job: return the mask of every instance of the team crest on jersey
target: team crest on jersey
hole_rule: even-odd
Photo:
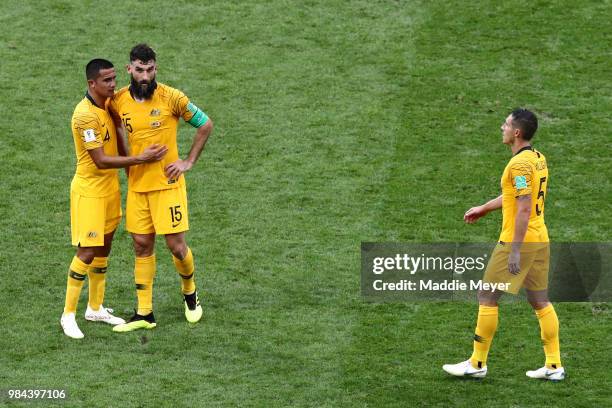
[[[517,190],[523,189],[527,188],[526,176],[515,176],[515,185]]]
[[[151,127],[153,128],[157,128],[161,126],[161,122],[159,121],[153,121],[155,122],[151,122]]]
[[[159,116],[161,115],[161,111],[158,109],[152,109],[150,113],[150,116]]]

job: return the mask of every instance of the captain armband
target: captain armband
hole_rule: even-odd
[[[208,116],[200,109],[195,105],[193,103],[189,102],[186,109],[192,113],[192,118],[186,122],[196,128],[203,126],[208,120]]]

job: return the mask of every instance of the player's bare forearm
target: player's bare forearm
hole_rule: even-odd
[[[521,254],[520,250],[527,230],[531,211],[531,195],[525,195],[517,197],[517,210],[515,218],[515,225],[514,234],[512,242],[512,246],[508,261],[508,269],[510,273],[516,275],[520,273],[520,264]]]
[[[522,244],[527,231],[529,220],[531,213],[531,195],[525,195],[517,197],[517,210],[515,218],[515,224],[512,247],[513,251],[519,251]]]
[[[201,153],[204,148],[211,133],[213,129],[213,125],[212,120],[208,119],[204,125],[197,129],[188,157],[186,160],[192,166],[196,163]]]
[[[164,157],[168,150],[166,146],[156,144],[147,147],[143,153],[135,156],[110,156],[105,154],[102,147],[91,150],[88,150],[89,153],[96,166],[100,169],[123,168],[127,168],[133,165],[157,161],[161,160]]]
[[[488,213],[494,210],[500,209],[502,206],[502,194],[496,198],[491,200],[484,204],[480,206],[470,208],[464,215],[464,221],[467,223],[473,223],[480,218],[484,216]]]
[[[121,156],[129,156],[129,150],[126,143],[124,135],[124,130],[122,126],[116,128],[117,138],[117,142],[118,154]]]
[[[502,208],[502,195],[499,195],[499,196],[491,200],[484,204],[485,209],[487,213],[492,211],[497,210]]]
[[[123,126],[116,126],[117,141],[118,153],[119,156],[129,156],[129,151],[124,136],[124,130]],[[129,177],[129,166],[125,167],[124,167],[126,175],[127,176]]]
[[[166,176],[171,179],[177,179],[182,174],[191,169],[198,159],[212,131],[213,127],[212,121],[209,118],[205,124],[197,129],[196,132],[193,143],[187,158],[184,160],[178,160],[169,164],[165,168]]]
[[[129,156],[129,149],[126,142],[125,137],[125,129],[121,120],[118,115],[114,110],[110,109],[110,113],[116,128],[117,141],[118,155],[121,156]],[[122,168],[124,168],[126,174],[129,178],[129,165]]]

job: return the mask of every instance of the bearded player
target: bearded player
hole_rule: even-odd
[[[549,179],[546,159],[543,154],[533,148],[530,143],[538,127],[536,115],[525,109],[515,109],[501,126],[503,143],[509,146],[513,155],[505,169],[501,179],[502,195],[480,206],[471,208],[464,215],[465,222],[472,223],[494,210],[502,209],[503,222],[498,244],[493,252],[483,278],[484,282],[509,284],[507,292],[515,294],[523,287],[539,321],[545,357],[545,365],[539,369],[525,372],[528,377],[556,381],[565,379],[565,371],[561,364],[559,340],[559,321],[554,308],[548,297],[549,241],[547,229],[544,220],[544,206]],[[456,364],[443,365],[443,369],[454,376],[485,377],[487,373],[487,357],[498,323],[498,301],[503,292],[482,290],[478,292],[479,310],[473,345],[473,353],[469,360]]]
[[[127,136],[132,154],[139,154],[148,143],[159,143],[168,147],[168,153],[161,162],[137,165],[130,168],[126,212],[126,229],[132,234],[136,258],[134,272],[138,305],[136,312],[129,322],[115,326],[113,330],[117,332],[125,332],[141,329],[152,329],[157,325],[153,313],[152,291],[156,267],[156,257],[154,250],[156,235],[163,235],[167,246],[172,254],[175,267],[181,279],[181,288],[184,300],[184,311],[187,322],[196,323],[201,319],[202,309],[197,294],[194,273],[194,257],[186,242],[185,233],[189,228],[186,187],[184,173],[190,170],[197,161],[213,128],[212,121],[180,91],[164,84],[156,82],[156,52],[146,44],[139,44],[132,48],[127,69],[131,77],[130,85],[121,89],[112,99],[110,106],[116,122],[121,121]],[[192,145],[186,159],[180,159],[177,144],[177,129],[180,117],[196,129]]]
[[[70,196],[72,245],[77,247],[76,254],[73,258],[69,269],[64,310],[60,322],[64,332],[69,337],[79,339],[84,337],[75,319],[77,305],[85,278],[89,276],[89,299],[84,319],[92,321],[100,321],[113,325],[124,323],[124,320],[112,315],[112,309],[107,309],[103,305],[108,258],[114,233],[121,219],[120,194],[118,173],[117,169],[140,163],[158,161],[166,154],[167,148],[159,145],[149,146],[135,157],[118,156],[118,151],[125,151],[125,147],[117,137],[113,121],[107,110],[108,99],[113,96],[116,82],[116,75],[112,62],[102,59],[93,59],[86,65],[86,75],[88,87],[87,93],[74,110],[71,124],[77,162],[76,171],[71,184]]]

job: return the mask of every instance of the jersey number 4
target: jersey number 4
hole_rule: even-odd
[[[545,193],[543,190],[543,185],[544,185],[546,181],[546,177],[541,177],[540,179],[539,190],[537,198],[536,207],[536,212],[537,216],[541,215],[543,211],[545,198]],[[540,198],[541,200],[541,206],[539,205],[540,203]]]

